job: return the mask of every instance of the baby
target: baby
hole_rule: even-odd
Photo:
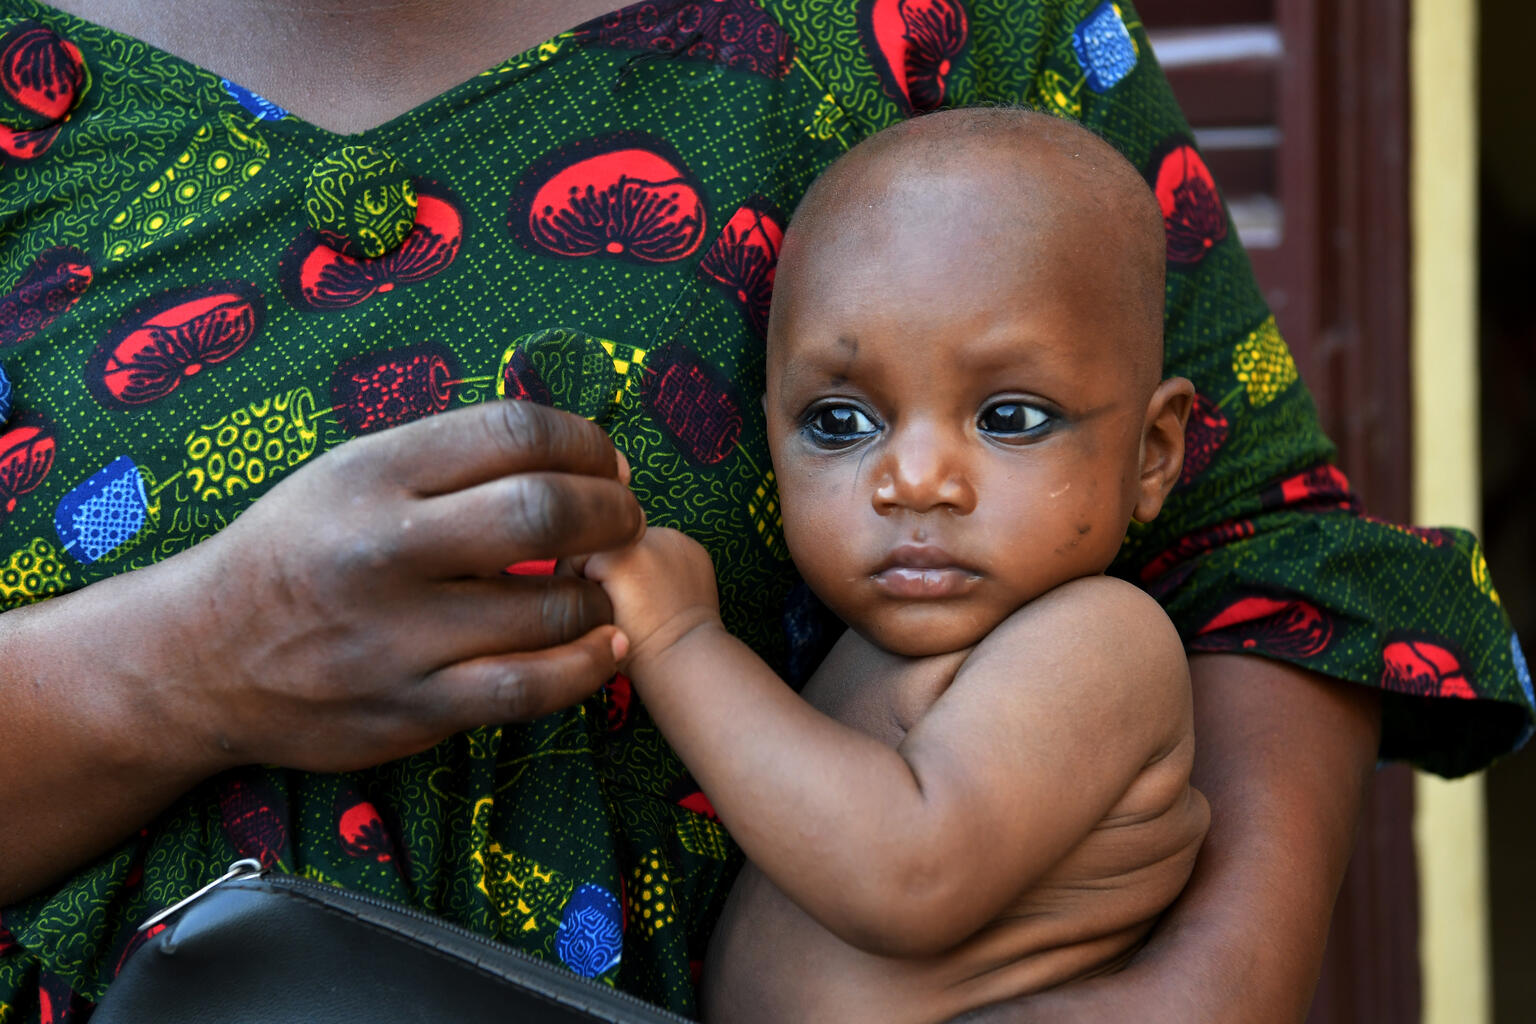
[[[769,328],[764,405],[787,542],[803,578],[849,628],[799,696],[720,623],[713,566],[703,548],[675,531],[651,528],[634,548],[592,557],[582,570],[605,587],[629,646],[623,670],[750,860],[731,894],[705,966],[704,1015],[716,1021],[941,1021],[977,1007],[1120,966],[1187,882],[1209,819],[1206,802],[1189,784],[1194,749],[1186,656],[1159,605],[1127,583],[1104,576],[1131,520],[1151,520],[1180,473],[1191,383],[1161,378],[1164,241],[1159,207],[1136,171],[1106,143],[1072,123],[1015,109],[935,113],[885,130],[844,155],[808,192],[783,243]]]

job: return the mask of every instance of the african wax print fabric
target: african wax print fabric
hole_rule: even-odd
[[[1114,569],[1161,598],[1192,650],[1251,652],[1385,691],[1384,753],[1451,775],[1475,769],[1521,742],[1531,726],[1530,678],[1474,540],[1463,532],[1400,527],[1364,516],[1339,470],[1214,186],[1129,4],[1076,0],[651,0],[561,33],[379,128],[343,138],[306,123],[245,88],[136,41],[24,0],[0,3],[0,394],[0,608],[33,603],[169,556],[215,533],[275,483],[347,439],[470,403],[510,397],[551,403],[597,420],[628,456],[649,521],[686,530],[714,555],[727,625],[790,675],[803,674],[820,622],[787,562],[757,397],[763,386],[762,338],[783,227],[811,178],[855,141],[903,117],[945,105],[1015,101],[1084,121],[1144,170],[1166,216],[1168,366],[1199,390],[1182,483],[1155,524],[1133,530]],[[123,844],[51,891],[0,912],[0,1021],[83,1021],[134,944],[133,925],[243,858],[410,904],[690,1014],[694,973],[736,862],[728,837],[621,677],[580,706],[523,727],[479,729],[377,770],[325,776],[255,766],[210,780]]]

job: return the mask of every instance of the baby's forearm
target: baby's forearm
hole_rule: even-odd
[[[648,709],[749,858],[800,907],[841,938],[857,947],[890,955],[933,952],[967,933],[968,927],[933,927],[965,903],[952,899],[950,872],[941,869],[942,854],[924,840],[943,834],[913,766],[897,750],[820,712],[794,693],[758,656],[715,621],[694,627],[653,658],[639,658],[628,671]],[[907,920],[922,917],[923,928]]]

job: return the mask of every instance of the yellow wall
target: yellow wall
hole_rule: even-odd
[[[1477,437],[1476,206],[1476,0],[1414,0],[1411,48],[1413,103],[1412,203],[1413,253],[1414,505],[1416,522],[1475,528],[1480,517]],[[1484,803],[1482,777],[1450,782],[1419,775],[1415,832],[1420,880],[1424,1024],[1488,1024],[1491,1018]]]

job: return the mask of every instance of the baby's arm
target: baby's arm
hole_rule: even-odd
[[[1145,768],[1189,739],[1190,697],[1186,661],[1176,633],[1158,605],[1126,583],[1101,577],[1073,581],[1037,599],[1005,621],[974,650],[949,686],[896,749],[826,716],[793,693],[749,648],[726,632],[719,619],[713,568],[703,548],[675,531],[651,529],[636,547],[591,558],[584,572],[604,585],[631,644],[625,668],[653,716],[745,852],[765,875],[818,922],[850,945],[885,956],[925,956],[943,951],[980,928],[1074,848],[1106,815]]]

